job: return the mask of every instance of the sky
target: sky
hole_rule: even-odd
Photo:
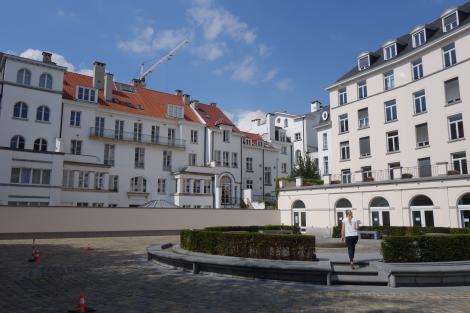
[[[147,87],[161,91],[173,93],[177,88],[203,103],[216,102],[240,128],[248,131],[251,119],[262,117],[268,112],[283,111],[300,114],[309,111],[311,100],[318,100],[327,105],[330,97],[324,89],[355,65],[357,55],[362,51],[375,50],[386,41],[408,33],[414,26],[430,22],[439,16],[445,9],[465,3],[449,0],[400,0],[388,1],[366,0],[289,0],[223,0],[87,1],[45,1],[10,1],[2,6],[2,25],[0,32],[0,51],[38,59],[44,50],[54,53],[53,60],[71,71],[90,74],[94,60],[104,62],[108,71],[114,74],[116,81],[127,82],[138,76],[141,62],[147,68],[186,38],[191,41],[188,45],[147,77]]]

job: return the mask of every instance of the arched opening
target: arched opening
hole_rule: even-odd
[[[428,197],[424,195],[417,195],[411,199],[410,204],[411,217],[413,226],[434,226],[434,215],[433,211],[434,207],[433,201]]]
[[[27,119],[28,115],[28,106],[26,103],[22,102],[19,102],[14,105],[14,109],[13,116],[14,118],[23,119]]]
[[[221,196],[221,204],[224,205],[228,205],[232,204],[232,182],[229,176],[224,176],[220,178]]]
[[[336,221],[336,225],[340,226],[345,215],[346,210],[350,210],[352,209],[352,205],[350,201],[349,200],[345,198],[341,198],[336,202],[335,207]]]
[[[27,69],[20,69],[17,73],[17,82],[18,84],[29,85],[31,84],[31,72]]]
[[[25,141],[24,137],[19,135],[16,135],[12,137],[10,143],[10,148],[13,149],[23,150],[25,147]]]
[[[468,228],[470,228],[470,192],[466,193],[460,197],[458,201],[457,206],[461,220],[461,227]]]
[[[50,110],[47,106],[43,105],[42,105],[38,107],[36,114],[36,120],[39,121],[45,122],[49,122],[50,118],[49,119],[50,114]]]
[[[390,226],[390,207],[388,201],[384,198],[379,196],[372,199],[369,206],[371,214],[371,221],[372,226]]]
[[[305,232],[306,230],[306,207],[304,202],[300,200],[297,200],[293,202],[292,207],[292,214],[293,224],[294,226],[298,226],[300,228],[301,232]]]
[[[34,141],[34,143],[33,150],[36,151],[43,151],[41,152],[47,151],[47,141],[43,138],[39,138]]]
[[[39,87],[47,89],[52,89],[52,75],[51,75],[47,73],[42,73],[44,74],[41,74],[39,83]]]

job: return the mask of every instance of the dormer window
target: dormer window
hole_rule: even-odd
[[[415,48],[420,46],[426,43],[426,29],[424,28],[412,34],[413,47]]]
[[[77,87],[76,98],[78,100],[92,102],[97,103],[98,98],[97,95],[97,91],[96,89],[79,86]]]
[[[459,11],[455,10],[450,13],[451,14],[446,14],[446,15],[442,17],[443,31],[443,32],[447,32],[450,31],[459,26],[459,21],[458,12]]]
[[[245,144],[248,145],[252,145],[252,140],[248,138],[245,139]]]
[[[181,106],[174,105],[172,104],[168,104],[168,110],[167,115],[170,117],[179,118],[183,118],[184,116],[184,108]]]
[[[387,60],[394,58],[397,54],[397,47],[396,42],[393,42],[393,43],[386,45],[383,49],[384,59]]]
[[[369,68],[370,66],[370,55],[366,53],[362,53],[358,58],[358,67],[359,71],[365,70]]]

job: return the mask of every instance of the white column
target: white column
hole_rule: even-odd
[[[205,181],[206,180],[202,179],[198,181],[200,181],[200,194],[204,194],[204,191]]]

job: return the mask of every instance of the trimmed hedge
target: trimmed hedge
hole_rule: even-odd
[[[264,226],[227,226],[207,227],[203,229],[206,230],[211,231],[228,232],[239,231],[254,232],[258,232],[261,230],[290,230],[295,234],[300,234],[300,227],[296,226],[273,225],[266,225]]]
[[[460,228],[438,227],[399,226],[361,226],[358,230],[369,231],[379,231],[382,235],[389,236],[409,236],[422,235],[430,233],[449,234],[470,234],[470,228]],[[341,238],[341,227],[336,225],[333,229],[332,238]]]
[[[392,262],[396,263],[409,262],[428,262],[453,261],[470,260],[470,234],[450,234],[448,235],[431,235],[409,236],[390,236],[383,239],[381,248],[383,257],[385,262]]]
[[[315,251],[315,237],[311,236],[295,234],[291,235],[279,234],[267,234],[259,233],[254,230],[257,226],[243,227],[252,231],[236,233],[230,231],[245,231],[239,227],[212,227],[201,230],[183,230],[180,235],[181,241],[181,247],[189,251],[220,255],[253,258],[272,259],[295,260],[312,260],[316,258]],[[259,227],[266,229],[277,229],[270,227]],[[287,229],[283,225],[282,229]]]

